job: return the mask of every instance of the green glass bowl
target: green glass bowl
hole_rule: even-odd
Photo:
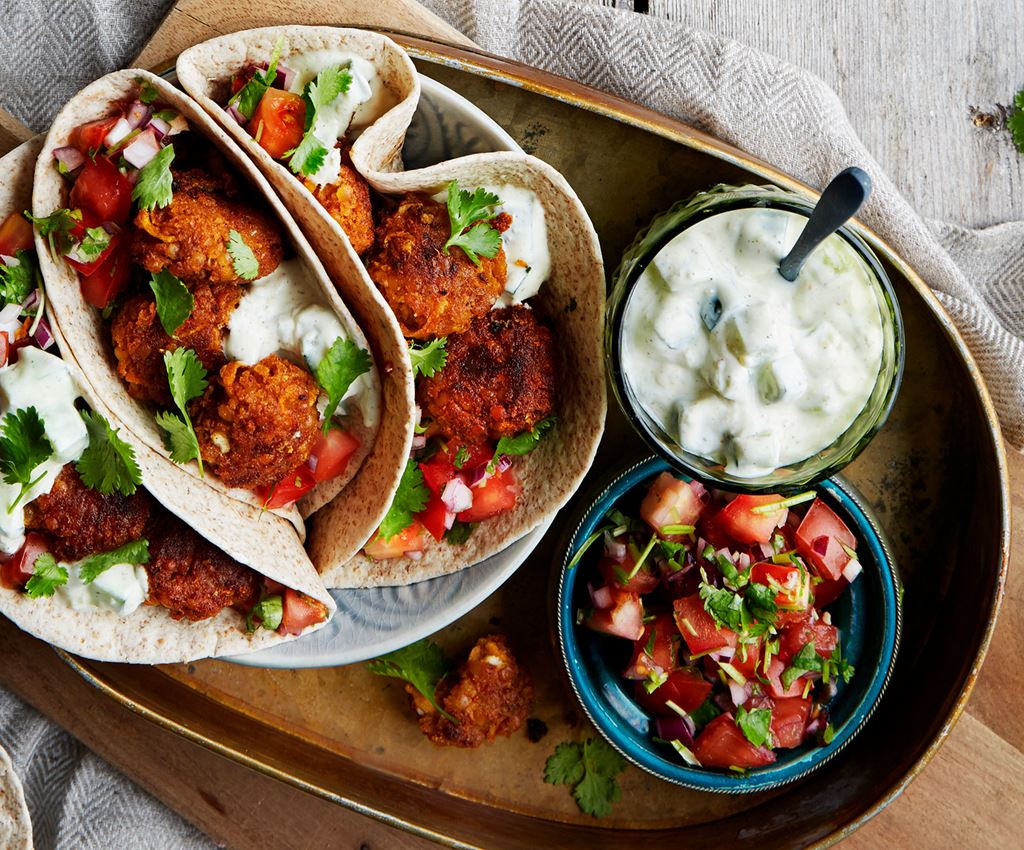
[[[678,471],[694,475],[722,488],[750,492],[791,492],[833,476],[857,456],[886,421],[900,388],[905,360],[903,320],[893,288],[878,259],[863,239],[847,226],[837,232],[861,256],[871,270],[876,284],[874,290],[882,318],[883,344],[881,363],[874,387],[864,407],[847,429],[830,444],[811,456],[758,477],[734,476],[719,462],[688,451],[641,406],[621,366],[622,323],[635,282],[658,252],[683,230],[711,216],[740,208],[777,208],[809,217],[814,203],[804,197],[773,186],[730,186],[721,184],[677,204],[654,219],[625,252],[620,265],[613,275],[605,333],[605,354],[616,398],[630,422],[649,446]]]

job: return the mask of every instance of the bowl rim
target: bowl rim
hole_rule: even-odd
[[[663,440],[631,399],[631,390],[621,363],[622,327],[632,291],[639,277],[662,249],[684,230],[716,215],[741,209],[779,209],[807,217],[816,204],[811,199],[772,183],[749,183],[741,185],[719,184],[696,192],[654,216],[636,235],[611,276],[606,318],[605,357],[616,400],[625,417],[647,446],[677,471],[711,483],[720,488],[742,493],[790,493],[819,483],[837,474],[862,452],[888,420],[902,385],[906,356],[905,328],[901,308],[893,285],[880,260],[852,220],[835,231],[866,263],[875,279],[880,296],[889,309],[893,331],[893,372],[877,415],[850,450],[827,463],[812,475],[793,474],[772,480],[763,475],[744,480],[737,477],[723,477],[710,468],[712,461],[686,449],[666,433]],[[722,189],[720,207],[705,213],[701,209],[688,221],[665,232],[634,260],[628,256],[646,239],[652,226],[660,219],[704,197],[713,203]],[[857,417],[820,452],[830,448],[849,434],[861,416]],[[688,458],[707,461],[707,466],[699,466]],[[747,197],[730,197],[730,193],[750,193]],[[815,453],[795,463],[801,464],[814,457]],[[669,445],[675,445],[680,451],[673,451]]]
[[[838,475],[814,485],[826,492],[855,523],[879,568],[882,590],[882,663],[874,670],[866,691],[853,708],[850,718],[840,727],[831,743],[801,755],[798,759],[755,769],[743,775],[719,772],[669,762],[653,751],[619,738],[612,725],[604,722],[604,710],[595,687],[588,677],[575,636],[576,625],[572,602],[572,592],[580,565],[568,568],[577,541],[610,507],[647,478],[662,471],[679,474],[673,466],[659,456],[648,456],[612,476],[589,503],[572,532],[560,546],[561,557],[555,562],[559,568],[556,619],[560,652],[573,692],[588,718],[604,739],[629,762],[658,778],[693,790],[726,794],[743,794],[765,791],[798,781],[834,759],[869,721],[884,696],[895,669],[902,632],[901,580],[886,535],[862,496],[851,483]]]

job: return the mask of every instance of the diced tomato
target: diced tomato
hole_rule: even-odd
[[[788,663],[808,642],[814,641],[816,653],[824,658],[830,657],[837,644],[838,638],[838,630],[835,626],[819,621],[813,623],[808,619],[787,625],[781,632],[779,640],[779,655],[782,660]]]
[[[102,310],[124,290],[131,278],[132,272],[128,240],[119,241],[116,249],[107,253],[102,263],[89,275],[80,279],[83,296],[88,303]]]
[[[677,716],[677,712],[667,704],[671,702],[684,712],[692,712],[701,706],[710,693],[713,686],[697,670],[690,668],[679,668],[669,673],[666,681],[649,694],[642,683],[637,683],[635,695],[638,704],[651,714],[659,716]]]
[[[792,610],[806,610],[810,604],[810,577],[807,572],[792,564],[778,564],[767,562],[759,562],[752,566],[749,581],[777,589],[775,601],[780,608]]]
[[[803,741],[808,718],[811,707],[811,697],[805,699],[794,697],[774,700],[772,711],[771,730],[774,737],[774,746],[781,748],[793,748],[799,746]]]
[[[122,249],[120,244],[126,240],[126,231],[120,231],[112,236],[106,249],[94,260],[90,262],[82,262],[69,256],[64,257],[66,261],[84,277],[88,277],[95,273],[112,255]],[[84,234],[85,228],[79,225],[81,233],[77,234],[72,230],[72,235],[81,238]]]
[[[785,523],[788,512],[788,508],[782,508],[762,514],[756,513],[751,509],[782,501],[782,496],[768,494],[764,495],[741,495],[736,497],[723,508],[715,518],[719,528],[741,544],[768,543],[776,529]]]
[[[314,487],[317,482],[308,464],[304,463],[293,472],[280,481],[269,491],[265,488],[261,488],[258,492],[258,496],[263,502],[265,507],[270,509],[282,507],[293,503]]]
[[[34,565],[37,558],[49,550],[47,539],[43,535],[33,532],[29,532],[21,548],[14,554],[0,565],[0,584],[9,589],[22,589],[34,573]]]
[[[728,628],[719,629],[710,613],[707,612],[698,593],[678,599],[673,602],[676,625],[691,653],[696,655],[720,649],[726,646],[736,646],[737,640],[736,634]]]
[[[360,444],[359,440],[348,432],[339,428],[331,427],[326,435],[320,434],[311,452],[309,465],[312,469],[314,478],[318,483],[329,480],[343,474],[353,453],[359,448]]]
[[[722,714],[710,721],[696,738],[693,751],[695,756],[702,766],[728,769],[734,767],[743,769],[760,767],[773,763],[777,757],[772,750],[764,746],[756,747],[748,741],[737,725],[731,714]]]
[[[425,545],[424,534],[424,529],[420,522],[414,519],[411,525],[398,534],[386,540],[378,534],[373,540],[364,547],[364,552],[370,557],[376,560],[382,560],[401,557],[409,553],[422,551]]]
[[[660,534],[663,527],[671,525],[694,525],[700,517],[704,507],[701,495],[705,492],[703,486],[698,483],[689,483],[676,478],[667,472],[662,472],[651,485],[640,506],[640,514],[643,519],[655,532]]]
[[[815,607],[820,609],[829,605],[842,595],[843,591],[849,586],[849,582],[842,577],[837,580],[825,580],[813,586],[814,602]]]
[[[12,213],[0,225],[0,254],[13,257],[21,250],[31,250],[33,246],[33,231],[31,223],[20,213]]]
[[[87,161],[79,173],[70,194],[70,203],[72,207],[93,213],[100,221],[122,224],[127,221],[131,211],[132,197],[132,184],[108,157],[98,156],[93,160]]]
[[[598,564],[598,568],[606,582],[642,595],[653,591],[659,583],[660,579],[652,558],[650,554],[639,570],[630,578],[625,578],[632,573],[636,563],[634,548],[631,544],[627,549],[625,559],[621,564],[609,557],[603,557]]]
[[[308,628],[325,620],[328,614],[326,606],[322,603],[305,594],[287,587],[284,592],[282,621],[278,631],[283,634],[298,635]]]
[[[761,649],[762,643],[759,641],[755,643],[745,644],[738,644],[735,655],[730,662],[735,669],[748,679],[752,679],[756,678],[756,669],[761,657]]]
[[[448,511],[447,507],[437,492],[431,492],[429,500],[424,510],[416,514],[416,518],[431,535],[436,540],[440,542],[443,538],[446,530]]]
[[[247,130],[268,153],[272,157],[276,159],[297,147],[303,138],[306,107],[301,95],[272,88],[265,92],[247,126]]]
[[[100,150],[103,146],[105,138],[120,116],[110,116],[110,117],[93,121],[76,127],[72,132],[69,139],[69,145],[74,147],[84,154]]]
[[[254,63],[247,63],[236,74],[232,75],[231,82],[231,90],[232,96],[239,91],[254,77],[256,73],[266,69]]]
[[[676,657],[679,635],[671,615],[667,614],[660,614],[652,621],[646,624],[642,636],[635,642],[633,658],[624,674],[626,678],[644,680],[653,674],[667,674],[676,667]]]
[[[595,609],[584,621],[584,625],[593,630],[635,641],[641,637],[644,631],[642,602],[637,594],[611,588],[612,607]]]
[[[773,657],[768,668],[768,680],[767,691],[770,696],[778,699],[801,696],[805,683],[803,676],[796,678],[787,689],[782,685],[781,677],[787,666],[784,662],[777,657]]]
[[[439,494],[443,491],[446,484],[460,472],[469,472],[490,461],[494,453],[494,447],[488,442],[464,449],[450,444],[436,452],[427,460],[419,463],[426,484],[431,491]],[[455,464],[455,458],[460,458],[459,468]]]
[[[796,531],[796,542],[799,552],[809,563],[816,574],[823,579],[836,580],[840,578],[843,569],[850,560],[843,546],[855,549],[857,545],[856,538],[843,521],[820,499],[815,499]]]
[[[477,522],[488,519],[513,508],[522,489],[513,468],[509,468],[503,472],[494,474],[482,484],[472,487],[473,503],[471,507],[457,515],[458,520],[464,522]]]

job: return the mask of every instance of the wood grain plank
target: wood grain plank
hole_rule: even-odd
[[[5,154],[24,141],[31,137],[32,133],[27,127],[4,109],[0,107],[0,156]]]

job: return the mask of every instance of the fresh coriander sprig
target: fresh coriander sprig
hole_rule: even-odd
[[[573,796],[582,811],[596,818],[608,815],[613,804],[621,798],[617,777],[627,766],[625,760],[601,738],[592,737],[582,743],[564,742],[558,745],[545,764],[545,782],[554,785],[573,785]]]
[[[501,437],[497,443],[492,462],[503,455],[514,456],[521,456],[532,452],[537,446],[542,438],[551,431],[558,419],[552,416],[539,421],[530,429],[512,437]]]
[[[10,266],[0,263],[0,299],[4,305],[9,304],[20,304],[24,302],[28,295],[37,284],[37,267],[33,254],[25,250],[21,250],[16,253],[15,258],[18,262]]]
[[[24,212],[25,217],[33,224],[40,235],[47,240],[52,259],[56,262],[62,257],[69,248],[70,240],[69,233],[81,222],[82,215],[79,210],[59,209],[49,215],[41,217],[35,217],[28,211]]]
[[[764,746],[769,740],[771,733],[772,710],[768,708],[757,708],[747,711],[743,706],[739,706],[736,711],[735,719],[738,726],[748,741],[756,747]]]
[[[130,564],[135,565],[148,563],[149,559],[148,541],[144,539],[139,539],[129,542],[111,551],[93,554],[83,559],[79,565],[79,576],[84,583],[90,584],[111,567],[120,564]]]
[[[399,485],[388,511],[380,525],[379,536],[385,540],[389,540],[406,529],[412,524],[415,514],[423,510],[429,500],[429,491],[426,486],[422,472],[415,460],[409,459],[402,474]]]
[[[305,132],[302,139],[295,149],[284,154],[289,160],[289,167],[294,173],[308,177],[320,170],[329,151],[314,133],[316,114],[335,100],[340,95],[347,92],[352,82],[352,75],[349,67],[329,66],[318,73],[316,78],[307,84],[303,96],[306,105],[305,118]]]
[[[125,496],[133,495],[142,480],[141,471],[136,460],[134,449],[118,436],[118,430],[113,429],[101,414],[90,411],[80,411],[85,423],[89,439],[88,445],[76,463],[76,469],[86,485],[104,495],[109,495],[116,491]]]
[[[273,631],[280,627],[283,617],[283,601],[281,595],[276,594],[272,595],[264,595],[256,605],[250,611],[246,619],[246,628],[249,633],[255,632],[257,628],[262,627],[268,630]]]
[[[154,158],[139,170],[132,192],[132,200],[138,202],[141,209],[151,210],[157,207],[164,208],[171,203],[173,196],[173,178],[171,166],[175,156],[174,146],[169,144],[158,152]]]
[[[151,275],[150,286],[154,294],[157,315],[164,330],[168,335],[173,337],[182,324],[188,319],[194,308],[194,297],[182,281],[168,270],[165,269]]]
[[[410,357],[415,377],[422,376],[430,378],[443,369],[447,361],[447,337],[439,337],[424,344],[410,343],[409,348]]]
[[[480,187],[471,192],[459,189],[457,180],[452,180],[447,186],[447,207],[450,220],[450,237],[443,247],[446,255],[451,247],[460,247],[476,267],[481,265],[480,256],[494,258],[501,248],[501,233],[489,222],[496,214],[501,202],[498,196]]]
[[[204,475],[203,464],[196,435],[187,408],[189,402],[200,395],[207,387],[207,373],[193,349],[180,348],[163,353],[171,396],[181,415],[166,411],[158,412],[156,422],[165,432],[172,462],[182,464],[194,459],[198,463],[200,475]]]
[[[319,384],[328,397],[328,402],[324,412],[323,434],[327,434],[331,426],[331,421],[340,402],[354,381],[372,368],[372,363],[369,353],[350,339],[337,337],[315,369],[315,373]]]
[[[259,274],[259,263],[254,253],[237,230],[230,230],[226,248],[232,260],[232,265],[236,274],[243,279],[249,281],[255,280]]]
[[[276,71],[284,43],[283,35],[278,40],[272,53],[271,59],[265,72],[259,71],[255,72],[248,82],[228,101],[228,105],[237,104],[237,109],[247,120],[251,118],[264,94],[272,85],[276,78]]]
[[[31,598],[52,597],[57,588],[66,584],[68,577],[67,570],[58,564],[52,554],[45,551],[36,558],[33,565],[34,571],[25,586],[26,595]]]
[[[427,639],[423,639],[410,645],[386,654],[369,662],[368,667],[370,671],[378,675],[400,679],[409,683],[431,703],[437,711],[453,723],[459,722],[441,707],[436,698],[436,690],[438,685],[445,677],[449,671],[449,665],[440,646]]]
[[[35,470],[52,456],[54,449],[45,432],[45,426],[35,407],[31,406],[8,413],[0,426],[0,470],[6,483],[20,486],[18,495],[8,508],[6,513],[11,514],[31,488],[45,477],[45,472],[33,477]]]

